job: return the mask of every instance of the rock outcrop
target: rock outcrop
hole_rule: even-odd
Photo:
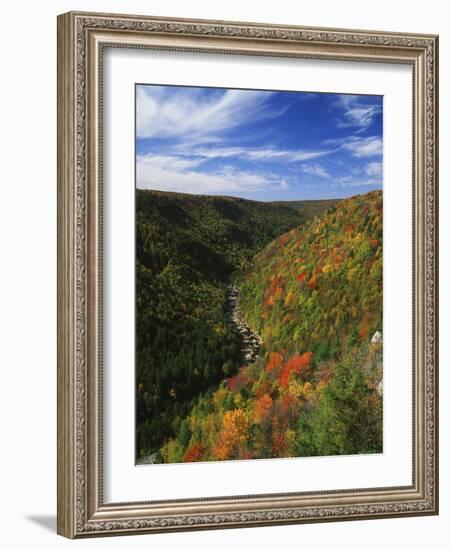
[[[372,337],[371,342],[371,344],[381,344],[382,342],[382,336],[381,332],[377,331],[376,331]]]

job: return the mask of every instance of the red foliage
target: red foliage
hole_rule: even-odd
[[[288,444],[285,436],[283,430],[286,426],[282,423],[278,417],[274,417],[272,423],[272,450],[275,456],[281,457],[285,457],[288,449]]]
[[[314,275],[307,283],[309,288],[311,289],[315,289],[317,286],[317,279]]]
[[[359,331],[359,336],[360,340],[364,340],[367,336],[368,330],[368,328],[366,324],[364,324]]]
[[[246,450],[241,453],[240,458],[245,460],[246,459],[252,459],[255,457],[254,452],[253,452],[249,450]]]
[[[192,462],[199,461],[203,458],[203,454],[205,450],[205,449],[201,442],[198,442],[191,446],[187,451],[184,457],[184,462]]]
[[[227,380],[227,388],[230,392],[235,393],[239,392],[241,389],[249,383],[250,379],[247,372],[246,373],[247,369],[243,368],[235,375]]]
[[[279,405],[279,410],[281,415],[284,416],[292,409],[296,402],[296,401],[295,397],[290,394],[286,394],[282,399]]]
[[[307,273],[308,272],[304,271],[296,277],[296,278],[298,282],[302,282],[306,279],[307,275]]]

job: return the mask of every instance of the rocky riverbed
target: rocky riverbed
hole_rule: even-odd
[[[226,298],[227,302],[227,315],[230,323],[239,335],[241,342],[242,361],[245,364],[253,363],[258,356],[262,343],[261,337],[252,331],[245,321],[239,306],[239,300],[240,290],[238,286],[234,285],[230,285],[227,290]]]

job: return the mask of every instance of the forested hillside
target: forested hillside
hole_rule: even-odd
[[[321,218],[315,218],[279,236],[258,253],[246,271],[237,275],[234,282],[241,287],[239,305],[246,322],[264,340],[260,357],[223,381],[218,389],[209,389],[193,403],[192,410],[175,428],[175,436],[167,439],[160,453],[163,461],[168,462],[368,453],[382,451],[382,213],[382,195],[380,191],[344,200],[334,205]]]
[[[352,345],[381,329],[382,297],[382,194],[377,191],[364,195],[356,196],[331,207],[326,215],[313,221],[306,227],[298,227],[277,238],[255,256],[252,268],[241,279],[241,308],[248,323],[261,335],[267,346],[276,351],[282,350],[286,353],[309,351],[314,353],[316,361],[336,357],[348,344]]]
[[[225,313],[225,290],[233,273],[246,270],[254,254],[275,238],[305,221],[310,213],[303,214],[300,204],[293,208],[284,203],[270,204],[229,197],[201,196],[153,191],[137,190],[136,201],[136,359],[137,409],[136,413],[137,459],[150,453],[156,453],[166,439],[183,429],[182,419],[188,414],[195,398],[203,392],[214,390],[224,378],[235,373],[241,364],[240,338],[227,321]],[[314,201],[305,201],[305,210],[311,206]]]

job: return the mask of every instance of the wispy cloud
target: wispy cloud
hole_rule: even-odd
[[[313,176],[317,176],[323,178],[328,178],[331,176],[330,175],[325,168],[319,165],[315,164],[305,164],[303,165],[302,166],[302,171],[308,174]]]
[[[337,101],[338,105],[342,107],[344,111],[342,120],[338,120],[337,125],[341,128],[349,128],[354,127],[363,130],[371,126],[377,114],[381,113],[381,106],[378,102],[368,103],[360,98],[360,96],[342,95]]]
[[[281,149],[274,147],[249,148],[245,147],[226,147],[215,146],[208,148],[178,148],[179,154],[185,154],[191,156],[201,157],[207,159],[220,159],[233,157],[253,161],[275,161],[279,160],[287,162],[300,162],[325,156],[332,153],[333,149],[297,150]]]
[[[374,137],[363,138],[355,137],[349,138],[343,146],[343,148],[349,151],[353,155],[358,158],[365,157],[369,157],[373,156],[382,155],[382,150],[383,146],[381,137],[373,136]]]
[[[243,124],[247,121],[254,121],[259,118],[278,116],[281,111],[269,108],[268,103],[272,94],[266,91],[210,89],[206,94],[203,88],[190,88],[150,86],[137,86],[137,138],[170,138],[181,137],[200,142],[216,141],[219,133],[234,128]]]
[[[383,144],[381,136],[370,136],[366,137],[354,136],[349,136],[344,138],[331,139],[324,141],[324,146],[333,146],[339,149],[347,151],[352,155],[357,158],[369,157],[382,155],[383,151]]]
[[[146,155],[138,155],[137,160],[139,165],[145,166],[149,166],[153,169],[160,167],[165,167],[170,166],[174,170],[178,171],[190,169],[198,166],[202,163],[201,159],[181,157],[173,155],[158,155],[148,154]]]
[[[267,199],[326,196],[335,190],[346,196],[354,188],[379,188],[382,183],[382,132],[379,115],[383,106],[380,97],[287,92],[144,85],[137,87],[136,123],[137,133],[136,145],[137,153],[136,163],[137,187],[204,194],[223,194]]]
[[[185,160],[175,156],[163,156],[143,155],[137,157],[136,171],[137,187],[143,189],[156,189],[164,191],[173,191],[202,194],[240,194],[254,191],[279,189],[284,190],[290,188],[287,180],[262,172],[240,170],[230,166],[223,166],[219,169],[208,172],[196,169],[202,162],[198,160]]]

